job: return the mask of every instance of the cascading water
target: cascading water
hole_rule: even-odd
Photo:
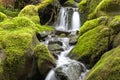
[[[52,37],[49,35],[48,39],[45,42],[48,47],[49,40],[50,41],[57,41],[55,40],[62,42],[62,47],[64,50],[65,51],[61,51],[60,54],[56,55],[58,56],[57,64],[56,62],[56,68],[52,69],[48,74],[45,79],[46,80],[60,80],[57,77],[57,75],[55,71],[55,69],[56,69],[62,66],[63,70],[67,75],[65,75],[69,77],[70,78],[66,80],[84,80],[85,77],[88,71],[84,65],[84,64],[81,63],[77,61],[73,60],[66,56],[70,53],[70,52],[74,46],[71,46],[69,43],[69,39],[70,41],[69,37],[58,37],[60,36],[54,37],[56,36]],[[77,30],[79,30],[80,24],[80,16],[78,12],[78,9],[76,8],[63,8],[63,6],[60,10],[56,26],[55,26],[57,30],[67,31],[71,31],[71,33]],[[71,26],[68,26],[69,19],[68,18],[69,14],[68,14],[70,9],[72,9],[73,10],[72,17],[70,21],[71,21]],[[82,71],[79,71],[75,68],[75,71],[74,70],[70,70],[71,68],[74,68],[74,67],[71,67],[71,65],[68,64],[74,64],[76,68],[77,67]],[[76,70],[76,73],[81,73],[77,75],[71,74],[73,72],[68,73],[67,74],[68,70],[70,71],[74,71],[75,73]],[[77,34],[72,34],[73,36]],[[70,69],[67,67],[68,66],[70,67],[70,68]],[[77,78],[72,78],[75,77]],[[81,67],[78,67],[79,66]]]
[[[63,8],[63,6],[60,10],[60,12],[58,16],[57,24],[56,27],[57,25],[56,29],[59,30],[67,30],[68,28],[68,15],[67,8]]]
[[[70,30],[74,31],[79,30],[80,24],[81,26],[80,21],[80,16],[78,10],[79,9],[74,9],[74,10],[72,18],[72,28],[71,26],[72,29]]]
[[[56,26],[55,26],[57,30],[68,31],[74,31],[79,30],[80,26],[80,14],[79,16],[78,8],[65,7],[67,8],[64,8],[63,6],[60,10],[57,20]],[[69,25],[70,24],[72,25]]]

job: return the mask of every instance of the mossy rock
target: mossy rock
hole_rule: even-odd
[[[7,19],[7,16],[1,12],[0,13],[0,22],[1,22],[6,19]]]
[[[80,10],[81,15],[81,19],[82,25],[87,19],[88,21],[88,15],[92,13],[95,9],[97,6],[102,0],[82,0],[78,5],[79,10]]]
[[[34,22],[35,23],[39,24],[40,22],[40,20],[38,12],[38,8],[36,6],[32,5],[29,5],[27,6],[22,9],[18,15],[19,17],[23,16],[28,18]]]
[[[71,58],[79,60],[83,62],[87,65],[88,68],[90,68],[98,61],[102,54],[112,48],[112,44],[111,46],[114,36],[116,33],[115,29],[113,29],[110,27],[108,27],[108,23],[111,22],[108,17],[104,16],[105,17],[101,17],[96,19],[90,20],[84,23],[84,24],[81,28],[79,34],[79,38],[76,45],[75,46],[71,52],[70,55]]]
[[[38,45],[34,48],[34,50],[35,54],[33,55],[37,58],[37,62],[38,66],[37,64],[39,70],[43,77],[45,77],[47,73],[48,73],[51,68],[50,67],[55,65],[55,59],[54,58],[50,53],[48,49],[45,45],[41,44],[40,44]]]
[[[105,24],[105,26],[108,20],[108,17],[107,16],[103,16],[99,18],[86,21],[80,29],[79,35],[81,36],[81,35],[90,30],[96,27],[101,24]]]
[[[29,55],[33,53],[32,52],[31,50],[33,46],[33,40],[35,39],[33,39],[35,35],[35,29],[33,29],[34,25],[35,24],[31,21],[25,18],[18,17],[16,18],[15,18],[11,20],[6,20],[0,23],[0,35],[1,39],[0,40],[1,46],[1,50],[4,50],[4,55],[5,53],[6,57],[3,61],[2,70],[3,68],[2,76],[2,80],[16,80],[21,79],[21,77],[25,78],[29,72],[30,66],[29,68],[25,70],[26,66],[26,57],[32,57]]]
[[[111,21],[108,26],[116,32],[113,33],[118,33],[120,30],[120,16],[115,16]]]
[[[120,45],[120,33],[116,35],[113,41],[113,46],[114,48]]]
[[[71,6],[69,7],[73,6],[71,7],[77,7],[77,2],[76,2],[73,0],[67,0],[64,4],[64,6]]]
[[[85,80],[120,80],[120,75],[119,77],[120,73],[120,46],[118,47],[113,49],[105,53],[104,54],[98,62],[90,71],[87,76]]]
[[[40,9],[44,8],[50,4],[52,4],[54,2],[54,0],[43,0],[42,2],[37,5],[37,8],[40,10]],[[56,0],[55,1],[56,1]]]
[[[88,18],[90,19],[102,16],[107,15],[108,16],[112,16],[119,15],[120,13],[120,1],[118,0],[102,0],[99,4],[99,6],[98,4],[94,11],[90,14],[89,14]]]
[[[111,41],[110,37],[111,38],[110,36],[111,32],[109,28],[107,26],[101,25],[99,26],[98,26],[95,28],[91,30],[90,30],[82,35],[83,36],[80,36],[76,45],[73,49],[70,55],[72,58],[79,60],[85,63],[86,63],[86,64],[89,68],[93,66],[99,59],[103,53],[107,51],[109,49],[110,41],[111,43],[110,39]],[[88,65],[89,63],[89,67]]]
[[[25,17],[17,17],[10,20],[9,19],[5,20],[4,21],[0,23],[0,57],[2,55],[1,51],[3,51],[3,53],[5,56],[5,58],[3,59],[0,58],[1,61],[2,59],[2,64],[0,61],[0,79],[3,80],[24,80],[29,77],[33,77],[35,75],[35,71],[32,65],[34,64],[33,61],[34,53],[34,49],[39,43],[38,39],[36,37],[36,26],[32,21]],[[43,47],[41,50],[48,52],[46,48],[42,45],[41,47]],[[44,54],[42,53],[44,57],[44,55],[48,57],[52,55],[49,54]],[[38,57],[39,61],[43,61],[45,60]],[[49,60],[51,61],[52,59],[48,59],[49,62]],[[43,29],[42,30],[43,32]]]

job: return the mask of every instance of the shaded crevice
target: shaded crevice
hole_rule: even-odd
[[[47,7],[43,8],[38,11],[40,17],[40,21],[41,25],[46,25],[44,24],[51,25],[55,22],[55,19],[57,8],[53,6],[55,5],[50,5],[52,4],[48,5]]]
[[[29,74],[26,80],[44,80],[43,76],[41,75],[38,69],[37,64],[37,60],[33,55],[32,68],[30,73],[32,74]]]

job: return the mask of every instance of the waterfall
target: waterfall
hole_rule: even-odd
[[[80,16],[78,10],[78,8],[64,7],[63,6],[60,10],[57,20],[55,28],[57,29],[55,30],[69,31],[74,31],[79,30],[80,26]]]
[[[79,13],[77,9],[74,9],[74,11],[72,17],[72,27],[71,28],[73,29],[70,29],[74,31],[79,30],[80,24],[81,26],[80,21],[80,17]]]
[[[56,29],[59,30],[67,30],[68,28],[68,15],[67,8],[63,8],[63,6],[60,10],[60,12],[58,16],[57,24],[56,27],[57,25]]]
[[[49,36],[45,42],[46,45],[48,46],[49,41],[57,41],[55,40],[62,42],[62,47],[64,50],[65,51],[61,51],[60,54],[57,54],[58,58],[56,65],[56,68],[52,69],[48,74],[45,79],[46,80],[60,80],[57,77],[56,72],[55,74],[55,69],[58,68],[67,64],[68,65],[72,63],[72,64],[75,63],[76,63],[75,66],[79,66],[79,65],[81,66],[81,70],[84,70],[81,72],[80,73],[77,79],[80,80],[84,80],[85,77],[88,72],[88,71],[85,66],[85,65],[80,62],[73,60],[66,56],[70,53],[70,52],[74,46],[71,46],[69,43],[69,39],[70,41],[69,37],[59,37],[59,36],[57,37],[53,36],[55,37]],[[75,31],[79,30],[80,26],[80,16],[77,8],[62,7],[60,10],[56,24],[55,28],[57,29],[55,30],[66,31],[70,31],[73,36],[76,36],[76,34],[74,34],[74,30]],[[67,67],[63,69],[63,70],[67,72],[68,68]],[[71,75],[69,80],[74,80]],[[76,72],[79,72],[77,69]],[[72,74],[68,74],[68,76],[70,75]],[[73,74],[73,76],[77,76],[75,75]],[[73,71],[72,69],[71,71]]]

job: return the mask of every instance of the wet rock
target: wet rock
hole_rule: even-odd
[[[70,34],[71,32],[64,31],[60,30],[56,30],[55,33],[55,35],[58,35],[65,34],[66,36]]]
[[[56,43],[52,43],[54,44],[49,44],[48,47],[50,51],[64,51],[64,50],[61,45],[60,45]]]
[[[45,39],[45,37],[46,39],[51,32],[46,31],[48,32],[46,32],[45,30],[44,32],[40,32],[36,34],[37,37],[40,42],[41,40],[44,41]]]
[[[78,80],[81,74],[84,70],[83,66],[78,62],[77,61],[73,61],[67,64],[65,64],[61,66],[56,68],[55,71],[56,75],[59,80]]]
[[[74,45],[78,42],[77,41],[78,36],[77,35],[75,36],[71,36],[69,42],[70,45]]]

